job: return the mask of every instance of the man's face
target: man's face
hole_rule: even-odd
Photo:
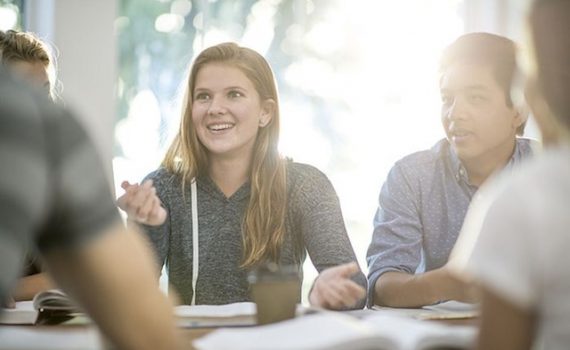
[[[17,61],[10,63],[9,67],[17,76],[22,78],[25,81],[35,87],[43,90],[50,94],[51,86],[46,66],[41,62]]]
[[[523,121],[516,108],[508,106],[505,93],[494,77],[491,66],[465,63],[456,63],[448,68],[444,73],[440,82],[440,90],[442,101],[441,115],[442,123],[448,139],[451,145],[462,161],[483,161],[487,158],[492,158],[495,153],[503,154],[513,148],[517,128]]]

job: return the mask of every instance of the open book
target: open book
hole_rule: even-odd
[[[80,316],[87,317],[80,309],[65,293],[57,289],[52,289],[38,293],[32,301],[27,301],[17,302],[15,309],[2,309],[0,315],[0,324],[59,324]]]
[[[424,321],[382,312],[376,312],[359,319],[337,312],[322,312],[271,325],[247,328],[220,329],[194,341],[193,346],[199,350],[244,349],[254,350],[259,349],[304,349],[308,350],[343,349],[415,350],[436,349],[443,347],[466,349],[473,346],[477,332],[476,327],[466,326],[450,326],[430,321]]]

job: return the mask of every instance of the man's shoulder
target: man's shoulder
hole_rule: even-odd
[[[405,171],[421,172],[426,171],[430,172],[443,165],[445,161],[449,156],[449,144],[446,139],[442,139],[429,149],[419,151],[406,155],[395,163],[395,167],[399,167]]]

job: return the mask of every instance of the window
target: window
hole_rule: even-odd
[[[0,0],[0,30],[5,31],[11,29],[17,30],[21,30],[22,26],[22,16],[21,12],[22,6],[22,0]]]

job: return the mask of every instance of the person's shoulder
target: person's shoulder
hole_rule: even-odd
[[[433,146],[429,149],[418,151],[407,155],[398,160],[393,167],[409,171],[412,170],[415,172],[422,171],[426,171],[430,172],[435,168],[441,165],[449,155],[450,150],[448,141],[445,138],[440,140]]]
[[[286,160],[287,164],[287,173],[288,179],[290,183],[300,183],[298,182],[306,183],[308,182],[318,184],[324,182],[329,182],[327,176],[320,170],[316,167],[308,164],[295,162],[291,160]]]

